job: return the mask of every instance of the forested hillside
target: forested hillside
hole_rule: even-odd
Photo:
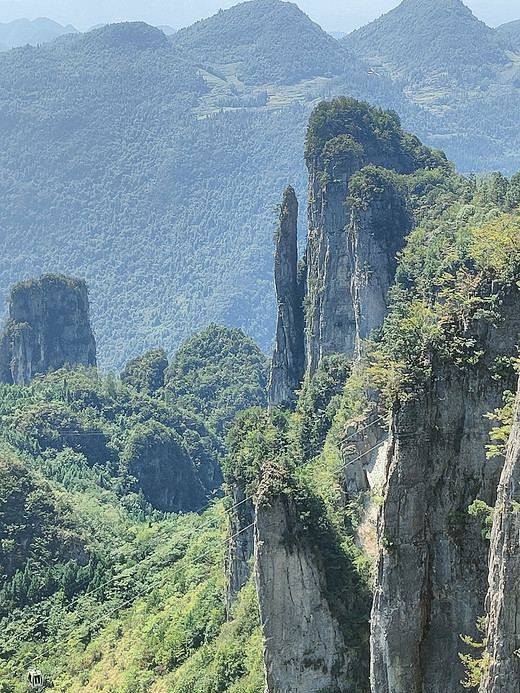
[[[515,20],[499,26],[496,29],[498,33],[505,42],[508,43],[511,48],[517,52],[520,50],[520,20]]]
[[[300,11],[296,4],[285,2],[280,4],[279,0],[265,0],[239,4],[225,12],[221,12],[206,20],[200,21],[185,29],[178,31],[172,39],[173,44],[195,61],[205,64],[240,64],[236,66],[236,73],[239,80],[248,85],[259,86],[269,84],[289,85],[318,76],[331,77],[342,73],[356,61],[338,42]]]
[[[138,23],[107,26],[82,35],[66,36],[44,46],[15,49],[0,56],[0,190],[3,201],[0,235],[4,250],[0,263],[0,295],[6,295],[10,284],[45,272],[64,273],[85,278],[90,286],[99,362],[102,369],[120,370],[126,360],[157,346],[171,353],[185,337],[213,321],[243,327],[267,353],[274,333],[275,304],[272,285],[272,236],[276,222],[275,208],[287,183],[291,183],[302,201],[307,192],[301,145],[310,109],[321,99],[344,93],[400,112],[404,126],[417,132],[425,143],[443,147],[462,170],[514,172],[519,166],[517,116],[519,105],[515,57],[509,52],[504,71],[495,70],[504,56],[494,33],[478,24],[473,43],[485,48],[463,52],[461,72],[472,76],[471,89],[454,87],[451,76],[433,94],[412,65],[403,65],[396,74],[355,57],[348,45],[331,38],[291,3],[254,0],[217,14],[167,38],[160,30]],[[436,50],[449,64],[469,21],[457,0],[440,4]],[[423,2],[408,8],[405,35],[388,32],[428,77],[429,41],[411,41],[409,27],[424,23]],[[304,223],[306,207],[302,203],[299,217]]]
[[[496,169],[511,174],[517,170],[520,162],[514,153],[518,148],[517,112],[520,105],[520,54],[511,52],[512,44],[505,41],[502,33],[485,25],[459,0],[403,0],[400,5],[373,22],[349,34],[341,42],[361,58],[369,61],[378,74],[391,76],[396,84],[400,84],[408,101],[421,107],[421,111],[403,115],[403,122],[429,144],[443,149],[461,171],[491,171]]]
[[[1,385],[0,390],[0,633],[0,691],[25,691],[26,670],[37,659],[45,673],[46,685],[62,691],[92,690],[106,677],[118,691],[137,686],[143,691],[181,665],[200,647],[202,656],[216,659],[207,672],[207,691],[215,679],[261,677],[260,659],[247,651],[249,638],[258,642],[258,628],[252,591],[237,612],[238,625],[224,627],[222,552],[226,543],[222,503],[212,507],[221,494],[224,433],[237,409],[265,403],[265,359],[259,349],[240,330],[214,325],[184,344],[169,366],[164,352],[156,349],[128,363],[119,380],[112,375],[102,377],[95,368],[65,367],[34,380],[29,386]],[[131,604],[145,608],[133,627],[141,631],[137,648],[127,652],[129,631],[119,618]],[[177,691],[188,690],[195,671],[203,682],[196,664],[176,673]],[[219,669],[220,659],[235,663],[225,675]],[[85,643],[96,643],[96,654],[85,656]],[[237,645],[236,630],[241,631],[242,645]]]
[[[496,31],[475,18],[471,11],[458,0],[403,0],[397,7],[378,19],[348,35],[342,42],[352,50],[373,62],[384,65],[394,75],[411,84],[416,84],[423,81],[435,86],[446,89],[458,83],[473,86],[480,84],[483,79],[490,76],[490,68],[496,68],[508,62],[503,43]]]

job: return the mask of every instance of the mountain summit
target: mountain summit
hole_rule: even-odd
[[[236,75],[247,84],[256,85],[269,83],[290,84],[319,75],[329,77],[343,72],[346,52],[337,41],[323,30],[293,3],[276,0],[252,0],[239,4],[179,31],[171,39],[173,44],[184,51],[188,57],[199,62],[224,65],[241,62]]]
[[[385,67],[395,76],[406,75],[407,81],[435,81],[440,77],[444,82],[446,78],[462,83],[480,82],[492,66],[502,65],[508,61],[503,43],[497,32],[478,20],[460,0],[403,0],[400,5],[371,23],[349,34],[342,42],[360,56]]]

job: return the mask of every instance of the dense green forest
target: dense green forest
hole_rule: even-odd
[[[520,20],[515,20],[499,26],[497,28],[497,32],[504,41],[507,42],[511,49],[516,52],[520,50]]]
[[[410,62],[394,76],[354,56],[349,45],[331,38],[291,3],[252,1],[227,10],[167,38],[160,30],[138,23],[107,26],[85,34],[65,36],[38,48],[24,47],[0,54],[0,189],[3,201],[0,235],[4,249],[0,265],[0,296],[15,282],[50,271],[84,277],[89,284],[100,367],[118,372],[127,360],[158,346],[171,354],[184,338],[214,321],[244,328],[266,352],[270,350],[276,309],[272,285],[272,236],[276,222],[275,209],[288,182],[299,194],[302,229],[305,217],[306,180],[301,146],[310,110],[320,99],[344,94],[399,111],[405,128],[415,131],[425,143],[443,148],[462,171],[501,170],[510,175],[519,167],[517,115],[519,107],[514,55],[501,72],[503,54],[494,33],[486,29],[487,43],[480,39],[481,24],[456,12],[446,16],[443,2],[432,30],[438,38],[411,45],[409,28],[429,21],[422,2],[410,8],[416,13],[404,27],[387,31],[391,45],[405,45]],[[412,66],[428,64],[429,46],[473,80],[470,92],[447,79],[440,94]],[[463,46],[466,35],[475,37],[475,46],[463,60],[450,52],[452,46]]]
[[[280,4],[278,0],[264,0],[261,4],[256,1],[238,5],[179,31],[171,38],[173,44],[198,63],[207,64],[219,64],[240,63],[235,69],[237,78],[246,85],[259,86],[269,84],[285,85],[294,84],[306,79],[312,79],[318,75],[328,77],[341,74],[347,69],[360,68],[359,61],[342,48],[339,43],[316,24],[312,23],[293,3]],[[283,46],[282,50],[275,49]]]
[[[169,365],[163,350],[155,349],[128,363],[120,377],[101,376],[95,368],[67,367],[37,378],[27,387],[5,385],[0,388],[0,628],[0,691],[25,690],[24,673],[35,657],[55,690],[85,690],[90,677],[117,681],[116,691],[131,685],[146,691],[153,680],[176,670],[176,691],[196,690],[190,684],[199,665],[186,664],[181,675],[177,668],[193,654],[216,659],[198,690],[211,692],[215,680],[258,679],[260,660],[249,653],[248,638],[258,641],[258,625],[251,590],[237,609],[237,624],[224,625],[222,560],[226,527],[220,492],[225,430],[237,409],[265,404],[266,359],[257,346],[238,329],[212,325],[183,344]],[[131,605],[140,615],[131,628],[149,635],[124,656],[119,652],[121,635],[131,636],[119,618]],[[95,675],[89,670],[110,651],[111,666],[104,660]],[[239,648],[234,638],[238,629],[244,640]],[[86,644],[97,644],[86,653]]]

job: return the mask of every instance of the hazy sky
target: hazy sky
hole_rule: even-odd
[[[62,24],[72,24],[82,31],[100,23],[141,20],[156,25],[170,25],[176,29],[217,12],[219,8],[225,9],[237,4],[237,0],[0,0],[0,23],[7,22],[20,18],[48,17]],[[371,21],[399,4],[398,0],[314,0],[301,0],[296,4],[325,29],[347,32]],[[520,18],[520,8],[517,0],[467,0],[467,4],[476,16],[491,26]]]

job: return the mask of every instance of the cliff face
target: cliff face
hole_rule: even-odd
[[[238,482],[232,486],[231,495],[233,502],[232,510],[228,513],[229,521],[229,538],[227,545],[225,559],[226,591],[225,595],[226,609],[226,617],[230,620],[232,612],[232,605],[241,589],[245,586],[251,574],[252,566],[251,560],[254,552],[254,527],[255,511],[253,503],[246,495],[245,484]]]
[[[275,281],[278,299],[278,322],[269,389],[269,404],[289,404],[303,377],[313,377],[323,357],[341,353],[355,360],[361,343],[374,329],[380,327],[387,312],[387,292],[393,282],[397,263],[396,256],[412,227],[412,213],[402,179],[427,164],[433,168],[440,163],[415,139],[403,134],[396,114],[384,113],[344,97],[330,104],[320,104],[311,118],[306,143],[306,160],[309,172],[308,229],[303,288],[298,284],[296,232],[297,205],[292,188],[285,192],[281,210],[275,260]],[[266,693],[315,693],[319,691],[368,690],[368,650],[357,654],[352,642],[346,642],[332,605],[337,603],[327,591],[327,569],[318,544],[304,535],[298,513],[290,496],[279,494],[256,507],[254,547],[256,579],[263,633]],[[344,451],[344,476],[342,483],[346,503],[377,486],[381,490],[384,455],[380,448],[388,435],[375,408],[360,424],[351,462],[349,445]],[[246,538],[246,546],[235,549],[229,562],[228,581],[238,587],[246,578],[238,575],[251,546]],[[358,534],[360,546],[370,543],[372,556],[377,552],[374,513]],[[342,614],[354,614],[356,607],[345,594],[340,595]],[[357,640],[367,645],[367,614]],[[358,594],[357,607],[369,599],[352,589],[351,594]],[[243,529],[244,524],[232,522],[232,530]],[[358,659],[359,669],[353,674],[353,660]]]
[[[431,376],[423,391],[401,402],[394,413],[386,476],[386,491],[379,521],[380,551],[372,614],[372,659],[371,684],[373,693],[429,693],[462,691],[463,670],[458,654],[463,648],[460,633],[478,639],[475,628],[477,620],[482,615],[486,590],[488,546],[482,537],[480,524],[468,515],[468,506],[478,498],[493,506],[501,465],[500,458],[485,459],[491,424],[483,415],[501,406],[503,390],[515,387],[512,373],[506,379],[497,378],[493,367],[499,358],[514,355],[520,328],[518,313],[520,297],[516,288],[506,295],[500,310],[502,317],[495,326],[479,323],[468,337],[476,339],[474,351],[485,351],[477,365],[460,368],[452,364],[434,362]]]
[[[12,288],[9,298],[9,320],[0,339],[0,377],[3,382],[25,385],[29,383],[35,374],[57,369],[67,363],[87,366],[96,365],[96,345],[90,324],[87,288],[84,281],[55,275],[44,275],[40,279],[21,283]]]
[[[375,123],[370,120],[372,112],[361,103],[360,114],[355,112],[342,120],[338,118],[325,128],[316,114],[314,127],[311,119],[307,139],[307,163],[309,174],[308,234],[306,254],[306,317],[307,339],[306,357],[307,371],[312,374],[323,356],[339,352],[355,357],[361,339],[365,339],[375,327],[379,327],[387,311],[387,292],[393,280],[396,267],[396,256],[412,226],[412,219],[394,173],[408,174],[422,166],[400,142],[398,122],[387,121],[386,126],[391,134],[386,142],[379,142]]]
[[[324,595],[325,588],[323,571],[302,530],[295,507],[289,497],[280,495],[257,507],[255,526],[255,568],[264,646],[264,662],[267,693],[314,693],[321,691],[340,693],[354,690],[349,675],[352,665],[338,622],[332,615]]]
[[[483,680],[480,689],[481,693],[506,693],[517,690],[520,679],[520,660],[518,653],[520,646],[520,596],[519,579],[520,571],[520,514],[519,510],[520,496],[520,400],[517,394],[513,426],[509,440],[505,463],[499,483],[492,530],[489,569],[489,586],[486,605],[487,619],[487,642]]]
[[[275,341],[268,387],[268,400],[270,405],[286,404],[294,399],[296,390],[300,387],[304,370],[304,338],[302,301],[303,297],[302,286],[298,279],[297,219],[298,215],[298,204],[293,188],[289,186],[284,193],[280,214],[280,223],[277,234],[274,264],[274,275],[278,309]]]

